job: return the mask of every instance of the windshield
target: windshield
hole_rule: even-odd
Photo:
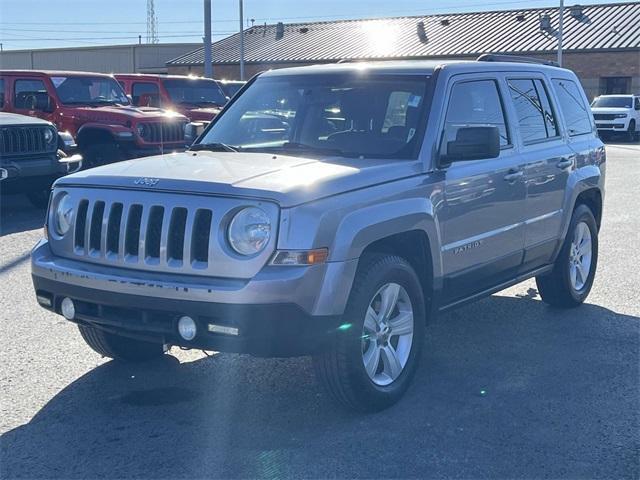
[[[421,141],[420,120],[425,118],[425,96],[428,80],[427,76],[377,76],[332,74],[328,75],[279,76],[258,78],[215,122],[202,140],[201,144],[222,145],[236,149],[254,151],[297,150],[346,156],[361,156],[383,158],[416,158]]]
[[[76,104],[98,105],[103,104],[114,104],[129,105],[129,101],[120,84],[114,79],[107,77],[90,77],[82,76],[60,77],[51,78],[59,98],[62,103],[67,105]]]
[[[592,103],[591,107],[611,107],[628,108],[632,108],[632,97],[597,97]]]
[[[221,81],[220,86],[225,93],[230,99],[232,97],[244,86],[245,82],[222,82]]]
[[[172,102],[176,104],[211,105],[221,106],[225,104],[227,100],[224,94],[215,80],[195,79],[166,79],[162,81]]]

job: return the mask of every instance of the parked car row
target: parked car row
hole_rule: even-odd
[[[0,176],[3,193],[25,192],[36,206],[46,204],[51,184],[58,176],[83,168],[89,168],[122,160],[184,150],[219,112],[233,94],[231,89],[245,82],[228,82],[219,84],[216,80],[197,77],[123,74],[114,76],[96,73],[59,71],[7,70],[0,72],[0,124],[2,131],[0,137]]]

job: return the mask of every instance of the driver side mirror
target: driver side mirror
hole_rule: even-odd
[[[447,141],[445,151],[441,154],[439,163],[441,167],[445,167],[456,161],[463,161],[496,158],[500,153],[500,136],[498,127],[492,126],[473,126],[471,127],[462,127],[457,130],[455,140]]]

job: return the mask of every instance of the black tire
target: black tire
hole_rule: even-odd
[[[33,206],[39,209],[45,209],[48,205],[49,198],[50,194],[50,188],[39,190],[29,192],[26,194],[28,199]]]
[[[89,145],[83,148],[82,152],[83,154],[83,169],[87,169],[124,160],[124,156],[118,145],[114,143],[98,143]]]
[[[592,287],[597,267],[598,253],[598,228],[592,211],[585,204],[580,204],[574,210],[568,231],[562,248],[555,262],[553,270],[548,274],[536,277],[537,287],[543,301],[551,306],[562,308],[572,308],[580,305],[585,301]],[[573,287],[570,277],[571,245],[577,226],[582,222],[586,224],[589,230],[591,238],[591,266],[584,285],[578,290]]]
[[[125,362],[141,362],[150,360],[162,356],[164,353],[163,345],[158,343],[151,343],[117,335],[100,330],[90,326],[78,325],[79,330],[83,339],[91,348],[102,356]]]
[[[636,123],[634,119],[631,119],[629,125],[627,132],[627,137],[630,142],[636,142],[638,139],[638,132],[636,132]]]
[[[350,328],[341,330],[334,336],[328,349],[314,356],[314,366],[318,380],[330,395],[348,409],[368,412],[379,411],[396,403],[406,391],[416,371],[421,354],[426,321],[425,314],[425,304],[421,284],[414,270],[405,259],[394,255],[373,255],[362,259],[357,272],[344,315],[343,324],[350,324]],[[365,315],[370,303],[382,286],[391,282],[396,283],[404,288],[410,300],[414,315],[412,344],[403,370],[395,380],[385,386],[376,385],[366,372],[363,361],[363,330]]]

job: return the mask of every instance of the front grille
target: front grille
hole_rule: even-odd
[[[161,265],[179,268],[186,264],[194,268],[207,268],[209,260],[209,246],[213,213],[210,209],[197,208],[190,210],[183,207],[168,208],[163,205],[145,205],[134,203],[127,205],[117,201],[107,205],[103,200],[92,201],[81,199],[76,215],[73,241],[75,254],[115,261],[121,260],[125,264]]]
[[[4,127],[0,129],[0,153],[4,155],[14,155],[37,154],[52,152],[56,150],[56,144],[48,145],[45,140],[45,131],[49,129],[43,126],[35,127],[20,127],[12,126],[10,127]]]
[[[265,249],[258,255],[242,257],[234,252],[225,238],[230,220],[238,211],[247,206],[259,206],[269,215],[274,229],[278,221],[278,207],[274,202],[201,194],[172,193],[158,190],[152,191],[142,188],[113,190],[98,188],[66,187],[63,182],[53,192],[53,206],[62,191],[71,196],[73,207],[72,229],[61,238],[52,227],[49,240],[53,255],[108,267],[128,269],[148,273],[171,273],[200,277],[205,282],[212,278],[248,279],[253,277],[265,266],[275,249],[276,237],[274,233]],[[55,209],[51,208],[47,222],[55,224]],[[169,184],[168,180],[160,179],[159,184]],[[131,177],[130,184],[135,185],[136,179]]]
[[[600,114],[596,113],[595,115],[594,113],[594,119],[597,120],[612,120],[616,119],[616,115],[614,114]]]
[[[162,123],[142,123],[143,131],[142,137],[145,142],[152,143],[167,143],[184,142],[184,132],[185,124],[182,122],[164,122]]]

